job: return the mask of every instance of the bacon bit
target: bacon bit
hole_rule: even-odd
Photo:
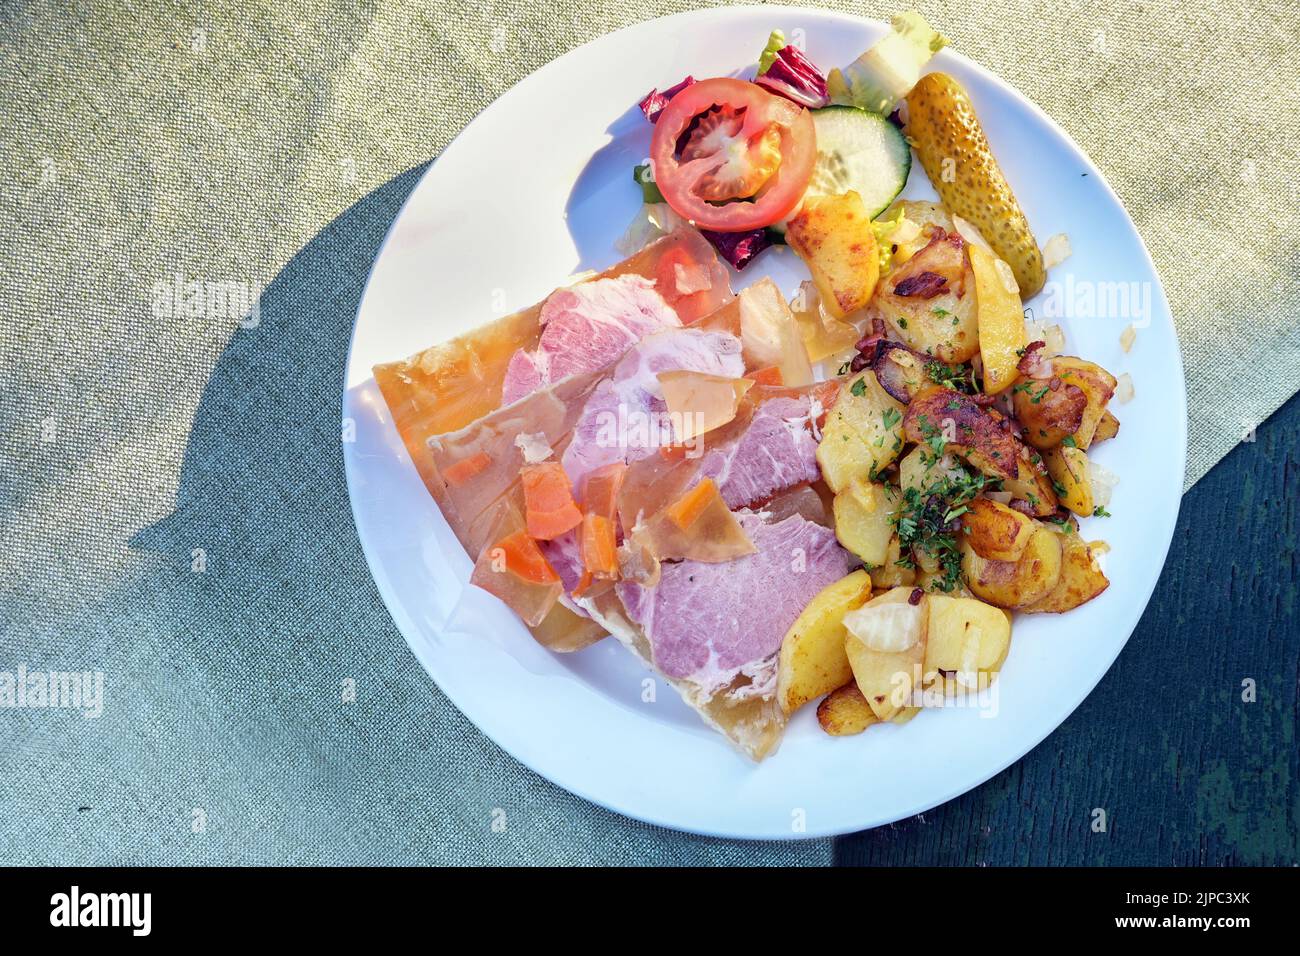
[[[908,603],[913,606],[919,605],[924,595],[924,593],[922,589],[918,587],[913,589],[908,598]]]
[[[507,570],[523,580],[539,585],[552,584],[560,579],[549,563],[533,538],[527,532],[520,530],[499,541],[493,548],[493,552],[500,552]]]
[[[894,287],[893,294],[900,297],[915,297],[923,299],[930,299],[949,291],[947,278],[934,272],[926,271],[904,279]]]
[[[480,452],[461,460],[450,466],[442,472],[442,476],[447,483],[454,486],[460,485],[482,472],[491,464],[491,458],[484,452]]]
[[[1031,517],[1035,517],[1035,512],[1028,502],[1022,499],[1016,498],[1009,501],[1009,507]]]
[[[1028,343],[1017,365],[1018,370],[1023,374],[1032,378],[1043,377],[1043,373],[1050,370],[1050,365],[1045,357],[1038,354],[1046,345],[1046,341],[1039,340]]]
[[[711,478],[705,478],[665,510],[668,516],[682,531],[688,529],[700,516],[718,494],[717,488]]]
[[[1062,386],[1062,381],[1058,376],[1054,376],[1049,380],[1048,385],[1049,389],[1054,392],[1059,390]]]
[[[582,519],[582,515],[573,499],[568,478],[558,461],[523,467],[520,472],[524,492],[528,533],[534,538],[540,540],[551,540],[560,536],[578,526]]]
[[[776,386],[778,387],[783,385],[783,376],[780,367],[776,366],[769,366],[746,374],[742,377],[752,380],[757,384],[767,386]]]

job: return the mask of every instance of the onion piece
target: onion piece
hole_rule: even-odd
[[[898,652],[905,651],[916,645],[920,639],[924,622],[922,606],[898,602],[863,606],[845,614],[843,620],[846,630],[872,650],[887,652]]]
[[[1132,400],[1135,396],[1135,392],[1133,380],[1130,373],[1126,372],[1117,377],[1117,384],[1114,396],[1121,404],[1126,404]]]
[[[1048,270],[1060,264],[1070,257],[1072,253],[1072,248],[1068,236],[1063,233],[1058,233],[1050,238],[1041,250],[1044,269]]]
[[[1125,328],[1120,337],[1120,343],[1121,347],[1125,353],[1130,352],[1136,338],[1136,328],[1131,324]]]
[[[1095,504],[1104,507],[1109,504],[1114,488],[1120,480],[1118,475],[1094,461],[1090,460],[1088,464],[1088,478]]]

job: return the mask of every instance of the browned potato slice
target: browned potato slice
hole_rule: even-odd
[[[902,448],[902,424],[904,408],[880,386],[873,371],[867,368],[845,383],[827,416],[817,452],[817,458],[824,481],[836,493],[843,491],[856,479],[873,480],[876,474],[895,460]]]
[[[1055,513],[1058,508],[1058,499],[1052,482],[1041,462],[1041,456],[1034,452],[1030,459],[1020,458],[1016,477],[1012,479],[1004,479],[1002,483],[1003,490],[1010,492],[1016,498],[1026,503],[1035,516],[1042,517]]]
[[[783,640],[778,657],[777,698],[785,713],[790,714],[808,702],[827,693],[849,681],[853,675],[845,651],[846,632],[842,622],[845,613],[862,605],[871,599],[871,581],[866,571],[858,570],[829,585],[816,595],[791,626]]]
[[[834,318],[840,319],[867,306],[878,284],[880,263],[871,218],[858,193],[851,191],[842,195],[806,197],[799,213],[788,222],[787,241],[808,266],[824,307]]]
[[[977,295],[977,318],[979,347],[983,368],[983,389],[985,393],[996,394],[1008,388],[1017,379],[1019,357],[1023,354],[1027,343],[1023,306],[1017,292],[1008,288],[998,268],[1001,264],[989,251],[978,245],[970,245],[969,252]]]
[[[1102,415],[1092,439],[1092,444],[1096,444],[1114,437],[1118,434],[1120,427],[1120,421],[1107,409]]]
[[[1031,518],[1003,504],[984,498],[978,498],[969,503],[967,513],[962,516],[962,521],[969,544],[980,557],[998,561],[1018,561],[1036,529],[1035,524]]]
[[[1054,391],[1048,382],[1025,378],[1014,387],[1012,395],[1014,415],[1025,429],[1024,440],[1040,450],[1058,446],[1063,439],[1079,430],[1087,404],[1087,395],[1079,386],[1063,383]]]
[[[925,671],[927,675],[941,671],[959,675],[958,680],[968,686],[974,686],[977,674],[995,672],[1006,656],[1011,637],[1011,621],[1006,612],[975,599],[933,594],[927,598],[928,615]]]
[[[851,681],[829,694],[818,706],[816,713],[818,722],[825,732],[833,736],[844,736],[860,734],[869,726],[879,721],[855,682]]]
[[[946,439],[948,449],[965,458],[981,471],[993,477],[1014,478],[1018,473],[1018,462],[1023,445],[1008,428],[981,407],[968,395],[936,385],[919,392],[908,406],[903,421],[903,432],[908,441],[922,444],[939,434]]]
[[[1001,608],[1019,608],[1033,603],[1046,595],[1057,583],[1061,573],[1062,553],[1061,536],[1043,527],[1038,527],[1032,536],[1020,559],[1014,562],[993,561],[981,557],[964,540],[961,545],[963,553],[962,568],[971,591],[980,599]]]
[[[912,350],[898,343],[885,340],[880,343],[873,364],[873,368],[881,385],[890,395],[903,404],[908,404],[917,393],[935,384],[928,367],[933,364],[950,376],[958,375],[958,368],[934,358]]]
[[[909,722],[920,712],[921,707],[910,706],[901,709],[897,714],[890,718],[890,721],[895,724],[902,725]]]
[[[926,245],[879,282],[871,305],[891,327],[896,336],[911,350],[951,363],[966,362],[979,352],[979,334],[976,314],[974,277],[960,236],[932,228]]]
[[[1094,498],[1089,474],[1087,453],[1077,447],[1061,446],[1043,452],[1047,469],[1057,488],[1061,503],[1076,515],[1091,516],[1094,509]]]
[[[1020,609],[1028,613],[1062,613],[1078,607],[1099,595],[1108,587],[1109,582],[1099,566],[1087,543],[1076,534],[1058,535],[1061,541],[1062,552],[1060,576],[1056,585],[1037,601]]]
[[[1102,367],[1076,357],[1058,356],[1051,359],[1054,375],[1065,385],[1075,385],[1083,391],[1087,398],[1087,405],[1082,415],[1079,427],[1074,434],[1075,441],[1078,447],[1085,450],[1090,447],[1107,406],[1117,387],[1117,380]]]

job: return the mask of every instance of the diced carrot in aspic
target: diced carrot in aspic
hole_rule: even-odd
[[[770,366],[748,373],[743,377],[754,381],[756,384],[768,386],[779,386],[783,385],[783,376],[780,367],[776,366]]]
[[[568,477],[557,461],[523,467],[520,473],[525,499],[526,521],[528,532],[533,538],[540,540],[553,540],[578,526],[582,519],[582,515],[573,498]]]
[[[527,532],[520,530],[502,539],[493,546],[492,558],[500,558],[507,570],[524,580],[537,584],[549,584],[559,580],[558,576],[541,551],[536,541]]]
[[[442,473],[443,478],[449,485],[461,485],[486,469],[491,462],[491,458],[484,452],[479,452],[459,461],[445,469]]]
[[[660,445],[659,452],[660,456],[666,461],[674,463],[684,460],[688,450],[686,445],[682,444]]]
[[[668,515],[678,527],[684,530],[692,525],[718,495],[718,491],[712,479],[706,477],[666,509]]]
[[[601,515],[589,514],[583,517],[580,546],[584,567],[594,575],[612,576],[616,574],[618,569],[614,524],[610,519]]]

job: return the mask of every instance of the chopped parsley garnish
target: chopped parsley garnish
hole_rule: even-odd
[[[994,485],[984,475],[970,473],[959,467],[950,472],[937,474],[921,488],[914,487],[904,490],[902,501],[894,519],[899,538],[901,554],[924,553],[935,559],[940,572],[933,583],[934,589],[950,593],[962,584],[961,559],[957,536],[963,526],[959,522],[973,498]],[[912,568],[915,564],[909,556],[896,562],[899,566]]]
[[[1066,435],[1061,441],[1061,446],[1072,448],[1077,448],[1077,444],[1073,435]]]
[[[1093,510],[1093,515],[1099,517],[1110,517],[1111,513],[1106,510],[1103,506],[1099,505]]]
[[[860,397],[864,396],[866,392],[865,378],[860,377],[854,381],[850,389],[851,393],[855,396]]]
[[[946,388],[968,394],[974,391],[973,374],[967,365],[950,366],[938,361],[931,361],[926,363],[925,370],[931,381]]]
[[[902,416],[900,412],[893,408],[887,408],[882,414],[883,425],[887,429],[891,429],[901,421]]]

